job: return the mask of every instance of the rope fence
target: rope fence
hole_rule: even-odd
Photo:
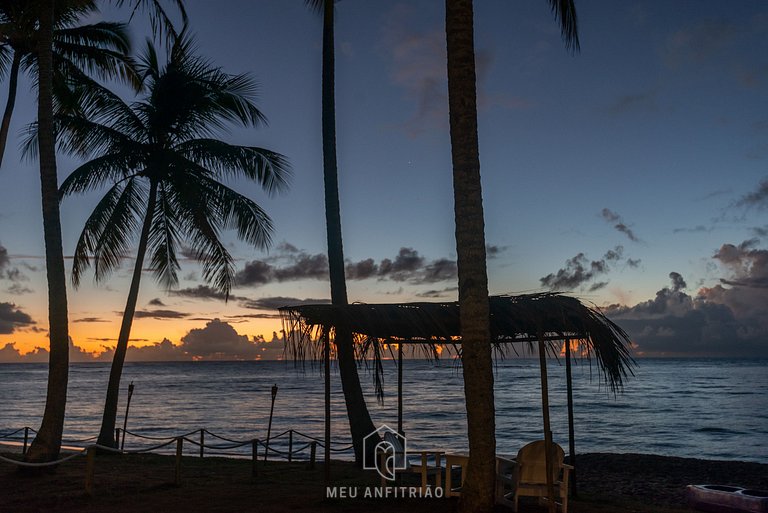
[[[321,439],[295,430],[290,429],[264,440],[257,439],[237,440],[213,433],[203,428],[179,435],[164,437],[146,435],[117,428],[115,434],[118,442],[127,435],[141,441],[160,442],[149,447],[123,448],[107,447],[94,442],[82,447],[74,447],[70,444],[92,442],[98,437],[92,437],[75,440],[63,440],[62,445],[62,453],[67,454],[54,461],[40,463],[11,458],[0,455],[0,461],[25,468],[41,468],[55,466],[82,456],[86,457],[85,489],[88,494],[93,494],[93,477],[97,453],[134,454],[144,454],[159,451],[166,448],[173,449],[175,454],[174,483],[178,485],[181,479],[181,465],[185,441],[202,459],[208,450],[208,455],[219,455],[243,458],[247,457],[252,460],[251,473],[254,477],[258,475],[257,460],[262,456],[265,462],[268,456],[280,457],[291,463],[298,456],[307,461],[309,470],[315,468],[318,447],[322,448],[326,447]],[[38,432],[32,428],[25,426],[14,431],[0,434],[0,444],[22,446],[22,456],[26,456],[29,443],[29,436]],[[330,452],[349,452],[354,445],[344,442],[331,442]],[[226,443],[212,443],[204,441],[207,434],[210,438]],[[237,452],[227,452],[248,446],[251,451]],[[278,449],[274,446],[276,441],[281,442]]]

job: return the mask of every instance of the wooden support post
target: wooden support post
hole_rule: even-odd
[[[571,472],[570,479],[571,494],[574,498],[577,497],[576,464],[575,437],[573,403],[573,391],[572,380],[570,340],[566,340],[565,352],[566,366],[567,392],[568,421],[569,431],[569,447],[570,465],[574,467]]]
[[[29,429],[31,429],[27,426],[25,426],[24,431],[23,453],[25,455],[26,455],[28,446],[29,433]]]
[[[178,437],[176,440],[176,448],[175,471],[175,477],[174,482],[176,486],[180,485],[181,472],[181,468],[183,449],[183,437]]]
[[[96,452],[95,447],[88,447],[86,455],[86,465],[85,486],[85,490],[88,496],[93,496],[93,480],[95,465],[95,460]]]
[[[543,336],[540,332],[538,346],[539,350],[539,354],[541,378],[541,384],[542,404],[544,428],[545,444],[545,453],[546,475],[547,492],[549,500],[548,508],[550,513],[556,513],[556,506],[555,502],[552,466],[552,434],[550,428],[550,423],[548,393],[547,365],[546,360],[546,348]]]
[[[398,346],[398,409],[398,433],[402,436],[404,436],[403,425],[403,389],[402,385],[403,375],[403,345],[401,342]]]
[[[329,330],[326,329],[324,335],[324,363],[325,385],[325,443],[324,466],[324,480],[327,487],[330,483],[330,456],[331,434],[331,395],[330,372],[330,339]]]
[[[311,471],[315,469],[316,455],[316,451],[317,443],[316,441],[312,441],[310,445],[310,459],[308,467]]]
[[[204,428],[200,430],[200,443],[199,454],[200,458],[204,458],[205,435],[205,430]]]
[[[255,477],[258,475],[257,463],[258,457],[258,446],[259,442],[258,439],[252,439],[252,476]]]
[[[121,440],[121,432],[119,427],[117,428],[115,428],[115,448],[118,448]]]
[[[293,442],[293,429],[289,430],[289,441],[288,458],[288,462],[292,462]]]

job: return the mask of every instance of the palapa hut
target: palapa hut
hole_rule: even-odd
[[[571,341],[578,340],[577,356],[595,360],[606,384],[614,391],[620,389],[633,364],[630,352],[630,342],[624,330],[604,316],[597,308],[588,306],[575,298],[556,293],[493,296],[489,297],[491,340],[497,355],[502,356],[510,350],[518,352],[513,344],[524,344],[531,352],[536,344],[540,358],[545,441],[551,443],[546,375],[546,352],[560,354],[560,348],[564,346],[568,387],[570,454],[574,457],[571,369]],[[460,349],[461,343],[459,308],[458,302],[420,302],[393,304],[356,304],[342,305],[320,304],[281,307],[280,311],[288,339],[287,351],[297,360],[324,358],[326,375],[326,448],[330,439],[330,395],[329,362],[333,337],[337,328],[348,329],[354,334],[359,357],[373,358],[376,379],[377,393],[381,394],[381,356],[388,346],[397,345],[399,363],[402,363],[402,348],[404,344],[417,344],[437,355],[437,346],[443,343]],[[398,428],[402,433],[402,365],[398,364]]]

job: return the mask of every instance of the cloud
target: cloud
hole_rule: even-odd
[[[654,298],[631,307],[615,305],[605,308],[605,313],[627,331],[636,345],[639,354],[649,356],[682,356],[687,355],[744,357],[749,356],[763,356],[768,348],[768,250],[756,248],[756,240],[749,240],[737,245],[725,244],[712,256],[725,275],[715,287],[702,287],[694,296],[686,293],[687,284],[679,272],[670,273],[671,286],[660,289]]]
[[[345,264],[345,272],[348,280],[365,280],[369,279],[388,280],[399,282],[408,282],[415,285],[444,281],[455,280],[457,273],[455,261],[444,258],[429,261],[413,248],[402,247],[394,258],[385,258],[377,262],[370,257],[356,262],[347,260]],[[247,286],[256,287],[276,282],[307,280],[328,280],[328,262],[326,254],[310,254],[287,243],[283,243],[278,248],[278,253],[268,259],[246,262],[243,269],[236,274],[236,285],[243,287]],[[194,292],[204,295],[209,294],[204,287],[198,287]],[[504,250],[493,245],[493,255],[497,254]],[[236,298],[244,301],[248,298]]]
[[[453,298],[457,297],[458,287],[450,287],[440,290],[430,290],[415,294],[417,297],[424,298],[431,298],[440,299],[449,297]]]
[[[223,301],[227,299],[236,301],[243,299],[248,299],[232,295],[231,294],[227,297],[224,293],[206,285],[199,285],[195,287],[173,290],[169,292],[170,295],[189,298],[208,300],[219,300]],[[158,299],[154,299],[149,304],[154,305],[153,301],[159,302],[158,306],[165,306]]]
[[[71,322],[80,323],[103,323],[110,322],[108,320],[96,317],[87,317],[83,318],[75,319]]]
[[[153,306],[157,306],[162,307],[166,306],[160,298],[152,298],[148,303],[148,305]]]
[[[768,208],[768,179],[767,179],[760,182],[756,190],[743,196],[736,202],[736,206],[743,207],[755,207],[762,210]]]
[[[708,233],[713,231],[715,227],[706,227],[702,225],[697,225],[696,227],[690,228],[677,228],[673,229],[673,233]]]
[[[276,310],[281,307],[286,306],[292,306],[310,304],[326,304],[330,303],[330,299],[301,299],[289,297],[266,297],[266,298],[244,301],[239,305],[245,308],[261,310]]]
[[[19,363],[23,362],[36,363],[43,363],[48,361],[48,352],[43,348],[37,347],[32,351],[24,355],[21,354],[15,346],[15,343],[6,343],[5,346],[0,349],[0,363]]]
[[[556,272],[540,278],[541,285],[552,290],[571,290],[582,287],[599,276],[606,274],[610,271],[612,265],[622,260],[624,247],[618,246],[605,252],[603,259],[590,261],[582,251],[566,261],[565,266]],[[588,290],[594,291],[606,286],[608,282],[594,282]]]
[[[259,348],[256,343],[250,341],[246,335],[239,335],[231,325],[218,319],[214,319],[206,324],[205,328],[193,329],[181,338],[181,349],[195,359],[216,360],[255,360],[260,353]]]
[[[601,216],[608,222],[618,231],[625,234],[631,241],[635,242],[639,242],[640,240],[629,227],[625,224],[620,215],[614,212],[607,208],[603,208],[601,212]]]
[[[31,317],[31,316],[20,310],[14,303],[0,302],[0,334],[13,334],[18,328],[30,327],[36,324]]]
[[[152,318],[160,320],[161,319],[176,319],[185,318],[190,315],[187,313],[171,310],[166,310],[158,309],[156,310],[137,310],[134,315],[135,318]],[[118,312],[120,316],[123,315],[122,312]]]
[[[20,268],[11,265],[11,258],[6,248],[0,244],[0,280],[6,280],[12,283],[6,290],[7,293],[14,295],[20,295],[35,292],[31,289],[21,283],[28,282],[29,278]],[[36,268],[25,264],[29,270],[36,270]]]

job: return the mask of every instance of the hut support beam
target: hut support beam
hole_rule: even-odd
[[[550,423],[548,393],[547,366],[546,359],[546,350],[545,343],[542,336],[538,343],[541,377],[542,410],[543,414],[545,445],[546,480],[548,497],[548,509],[549,513],[556,513],[556,508],[552,470],[552,433],[550,427]]]
[[[573,389],[571,363],[571,340],[566,338],[565,345],[566,375],[567,385],[567,398],[568,418],[569,440],[569,447],[570,465],[574,467],[571,473],[570,483],[571,487],[571,493],[573,497],[577,497],[576,464],[575,439],[573,403]]]
[[[331,397],[330,374],[330,346],[329,329],[325,329],[323,334],[324,350],[325,402],[325,443],[324,466],[324,477],[326,486],[330,485],[330,457],[331,435]]]
[[[403,344],[399,342],[398,347],[398,400],[398,433],[402,436],[404,436],[403,425],[403,377]]]

